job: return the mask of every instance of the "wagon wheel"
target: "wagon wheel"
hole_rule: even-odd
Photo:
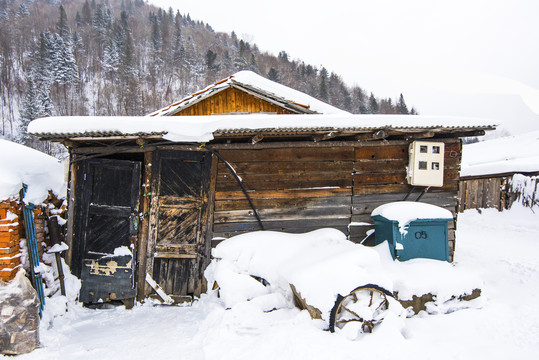
[[[385,289],[373,284],[369,284],[358,287],[345,296],[338,295],[338,296],[330,315],[330,331],[334,332],[336,328],[342,329],[348,324],[352,322],[361,322],[361,332],[366,333],[371,333],[374,327],[381,323],[389,306],[388,296],[392,297],[391,293]]]

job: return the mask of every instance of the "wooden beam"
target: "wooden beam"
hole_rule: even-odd
[[[77,143],[70,140],[65,139],[58,142],[62,143],[61,144],[68,148],[74,148],[78,147],[78,145]],[[39,140],[43,140],[47,141],[47,140],[47,139],[42,138]],[[53,142],[55,140],[48,140],[49,141]]]
[[[384,139],[388,137],[388,132],[385,130],[381,129],[371,133],[361,134],[356,135],[355,138],[356,141],[365,141],[380,140]]]
[[[228,143],[208,144],[208,147],[215,150],[232,149],[242,150],[253,149],[265,149],[288,148],[314,148],[337,147],[373,147],[380,146],[380,140],[376,141],[363,142],[359,145],[357,141],[327,141],[316,143],[309,141],[289,141],[263,142],[253,145],[249,143]],[[384,145],[408,145],[410,141],[402,140],[393,140],[384,140]],[[444,138],[440,140],[447,144],[451,144],[460,143],[460,139],[456,138]]]
[[[140,301],[144,299],[147,294],[151,291],[145,281],[145,277],[147,269],[147,262],[148,254],[147,254],[149,235],[149,217],[151,197],[152,165],[152,152],[144,152],[144,168],[142,188],[142,199],[140,202],[140,212],[144,215],[141,223],[137,253],[137,300]]]
[[[76,156],[70,151],[70,160],[69,169],[70,167],[69,178],[68,199],[67,216],[68,214],[67,232],[66,241],[69,246],[69,250],[67,252],[65,256],[66,262],[69,266],[72,266],[73,252],[74,233],[75,205],[77,172],[78,164],[72,161],[76,159]]]
[[[315,142],[319,142],[331,139],[339,135],[339,133],[334,131],[316,135],[313,136],[313,141]]]
[[[264,135],[260,133],[256,134],[253,138],[252,136],[251,143],[252,145],[253,143],[253,145],[261,141],[264,137]]]
[[[435,133],[435,131],[424,131],[426,132],[414,133],[405,135],[405,139],[409,141],[419,139],[431,138],[434,137]]]

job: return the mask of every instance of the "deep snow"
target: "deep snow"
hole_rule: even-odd
[[[290,308],[264,313],[256,302],[244,302],[227,311],[220,300],[213,295],[204,296],[191,306],[165,306],[146,303],[129,310],[119,307],[103,310],[84,309],[77,303],[69,302],[69,311],[51,321],[47,316],[40,326],[42,347],[29,354],[17,357],[21,359],[211,359],[327,359],[360,358],[383,359],[405,358],[424,359],[506,359],[537,358],[539,354],[539,261],[537,255],[539,248],[539,215],[517,205],[511,210],[499,213],[495,210],[469,210],[459,216],[455,267],[479,276],[484,282],[480,308],[463,309],[447,314],[429,315],[425,313],[404,320],[402,330],[398,324],[384,323],[372,334],[367,335],[356,341],[349,341],[345,337],[322,330],[324,322],[311,320],[306,311]],[[54,312],[52,301],[48,311]]]
[[[18,198],[23,183],[29,186],[24,201],[39,204],[47,198],[49,189],[57,195],[65,194],[66,190],[63,176],[64,172],[64,168],[60,161],[46,154],[28,147],[12,142],[6,140],[0,139],[0,153],[3,154],[0,164],[0,200],[4,200],[12,198]]]
[[[464,145],[462,153],[461,176],[472,176],[521,172],[524,173],[531,173],[539,171],[539,131],[533,131],[521,135],[504,137],[471,144]]]

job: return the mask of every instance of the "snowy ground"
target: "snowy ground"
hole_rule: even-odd
[[[192,306],[183,307],[140,305],[129,311],[121,307],[106,310],[89,310],[72,303],[67,314],[56,318],[52,323],[42,322],[41,335],[42,348],[17,358],[24,359],[289,359],[342,359],[346,358],[385,359],[403,358],[426,359],[506,359],[539,358],[539,214],[535,214],[529,209],[516,208],[502,213],[492,210],[483,210],[481,214],[474,210],[459,215],[455,265],[481,277],[485,283],[480,308],[466,309],[443,315],[429,315],[425,313],[404,320],[404,329],[395,333],[390,325],[354,342],[320,329],[326,325],[321,321],[312,321],[307,312],[294,309],[284,309],[265,313],[248,302],[227,311],[216,297],[206,296]]]

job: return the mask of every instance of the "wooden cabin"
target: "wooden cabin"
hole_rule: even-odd
[[[404,199],[415,200],[423,191],[423,187],[414,187],[407,182],[409,145],[418,139],[444,145],[443,185],[432,188],[422,197],[423,201],[441,206],[456,213],[461,150],[460,137],[480,135],[495,126],[477,120],[447,119],[418,116],[351,115],[325,104],[320,111],[319,101],[308,97],[298,101],[250,84],[251,91],[245,101],[237,102],[239,90],[230,79],[226,89],[212,92],[211,87],[203,91],[204,96],[190,103],[198,109],[190,111],[186,99],[154,113],[152,117],[106,118],[45,118],[34,121],[29,128],[30,132],[45,139],[65,143],[71,155],[68,238],[71,243],[70,263],[73,273],[82,278],[81,301],[90,302],[113,299],[144,298],[154,292],[145,279],[150,276],[169,294],[179,298],[196,296],[205,291],[203,272],[210,261],[210,251],[220,240],[238,234],[262,229],[298,233],[325,227],[337,228],[349,236],[351,241],[361,242],[372,227],[371,211],[380,204]],[[280,114],[279,110],[270,110],[273,114],[253,114],[249,112],[266,112],[270,108],[260,104],[266,101],[275,106],[277,97],[283,104],[283,113],[289,104],[302,104],[298,109],[309,109],[319,114]],[[235,94],[234,112],[249,114],[218,115],[230,107],[230,93]],[[455,221],[450,224],[450,247],[452,256],[455,242]],[[168,117],[159,115],[194,114],[199,116]]]

